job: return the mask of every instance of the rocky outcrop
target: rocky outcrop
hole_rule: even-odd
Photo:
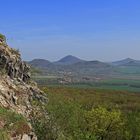
[[[11,140],[37,140],[37,138],[31,125],[30,122],[32,119],[32,114],[34,109],[32,105],[33,98],[37,100],[41,103],[46,103],[47,101],[46,97],[45,97],[43,92],[39,90],[37,86],[31,81],[30,76],[30,71],[29,73],[30,68],[26,63],[22,61],[20,55],[18,51],[9,47],[6,43],[6,42],[1,39],[0,42],[0,107],[3,107],[9,110],[11,110],[19,114],[21,114],[27,119],[29,128],[30,128],[28,132],[24,133],[17,133],[19,134],[14,133],[13,129],[11,133],[9,131],[9,135]]]
[[[0,70],[4,72],[12,79],[16,78],[22,81],[23,80],[24,82],[28,82],[29,78],[30,80],[30,75],[29,71],[30,67],[24,62],[21,60],[20,55],[18,51],[18,50],[13,49],[8,47],[7,45],[3,44],[1,44],[0,47]]]

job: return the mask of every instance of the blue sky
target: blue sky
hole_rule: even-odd
[[[140,59],[140,0],[0,0],[0,19],[0,32],[6,35],[8,39],[8,44],[13,47],[17,48],[21,51],[23,59],[28,60],[35,58],[41,58],[48,59],[53,61],[58,59],[64,56],[69,54],[77,56],[84,59],[91,60],[111,61],[124,58],[129,57],[136,59]]]

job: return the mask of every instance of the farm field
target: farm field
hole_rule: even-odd
[[[42,77],[44,76],[40,77],[42,76],[38,77],[34,77],[33,79],[39,84],[37,85],[43,86],[47,85],[52,86],[58,86],[71,87],[88,88],[106,89],[118,90],[129,91],[136,92],[140,92],[140,80],[138,79],[117,79],[119,78],[114,79],[110,79],[102,80],[94,82],[95,81],[91,82],[82,82],[72,83],[62,84],[58,83],[57,78],[59,77],[48,76]]]

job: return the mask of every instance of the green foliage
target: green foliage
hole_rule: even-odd
[[[124,126],[124,122],[121,115],[122,115],[120,111],[112,110],[114,111],[109,111],[105,108],[101,107],[93,109],[92,110],[87,112],[85,115],[86,120],[87,124],[86,126],[88,131],[89,136],[90,138],[93,134],[94,135],[96,136],[98,140],[102,140],[104,139],[108,140],[113,138],[114,139],[121,139]]]
[[[84,88],[82,89],[87,88],[101,89],[114,90],[121,91],[138,92],[139,94],[140,90],[140,79],[136,79],[132,77],[132,80],[131,78],[129,79],[127,78],[126,80],[125,78],[123,79],[118,78],[102,80],[98,81],[86,82],[79,81],[81,82],[75,82],[62,85],[66,87],[79,88]],[[61,82],[60,84],[58,79],[62,76],[49,76],[43,75],[44,72],[40,73],[33,73],[32,76],[33,80],[37,82],[39,84],[37,85],[44,86],[48,85],[51,86],[62,86]],[[42,73],[42,77],[41,75]],[[139,77],[138,75],[137,77]]]
[[[23,134],[27,132],[27,129],[29,132],[29,127],[27,122],[25,118],[21,115],[17,114],[16,113],[11,111],[4,108],[1,108],[0,106],[0,120],[1,124],[5,124],[4,125],[0,130],[0,140],[9,140],[9,131],[15,132],[17,134]]]
[[[45,106],[49,114],[51,124],[50,130],[55,127],[55,133],[51,132],[51,137],[55,135],[56,140],[140,140],[140,134],[140,98],[139,94],[126,92],[122,92],[110,90],[102,90],[73,88],[59,87],[48,87],[43,90],[48,93],[49,100],[49,104]],[[45,135],[45,129],[44,132],[42,131]]]
[[[131,140],[135,139],[136,140],[140,140],[140,112],[129,112],[126,117],[127,123],[126,121],[127,126],[126,124],[127,131],[126,134],[127,140]]]
[[[17,122],[22,120],[26,121],[22,115],[18,114],[16,114],[16,113],[11,111],[4,108],[1,108],[0,106],[0,117],[5,119],[8,124]]]
[[[52,99],[47,107],[48,110],[50,114],[51,120],[52,120],[60,127],[60,131],[64,134],[62,135],[69,140],[72,139],[73,140],[79,139],[84,140],[84,136],[81,129],[84,126],[82,126],[85,122],[83,118],[84,118],[84,111],[79,108],[81,107],[77,104],[71,101],[67,100],[68,101],[64,100],[63,99],[62,95],[60,98],[55,98],[60,101],[56,103],[55,99],[50,98]]]
[[[10,139],[7,132],[6,132],[2,130],[0,130],[0,140],[10,140]]]
[[[6,37],[2,34],[0,34],[0,39],[3,39],[1,40],[6,41]]]
[[[32,118],[33,116],[32,123],[33,128],[34,126],[35,132],[37,136],[40,140],[47,140],[45,139],[52,140],[56,140],[58,136],[57,128],[55,127],[55,123],[51,121],[54,121],[52,120],[51,120],[47,117],[45,111],[44,113],[44,109],[45,105],[42,105],[38,100],[34,100],[33,99],[32,104],[34,108],[34,111],[32,113]]]
[[[3,130],[0,130],[0,140],[10,140],[10,139],[7,132]]]
[[[34,118],[34,122],[32,122],[34,128],[37,135],[40,139],[41,140],[45,140],[46,138],[46,133],[47,135],[46,131],[49,131],[45,129],[47,129],[46,126],[47,126],[46,122],[44,118]]]
[[[34,109],[34,114],[33,116],[34,120],[32,123],[36,133],[40,140],[50,139],[51,140],[139,140],[140,138],[140,97],[138,93],[123,92],[110,90],[88,89],[78,88],[55,87],[42,88],[47,93],[49,100],[49,104],[43,105],[35,99],[32,103],[35,109],[40,109],[40,113],[37,114]],[[45,109],[49,113],[49,119],[44,113]]]

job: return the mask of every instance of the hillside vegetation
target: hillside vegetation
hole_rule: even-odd
[[[139,140],[140,138],[140,94],[136,93],[128,92],[124,91],[102,90],[101,89],[95,90],[95,89],[64,87],[60,86],[58,87],[47,87],[43,88],[44,92],[48,93],[49,103],[45,107],[48,112],[50,119],[49,124],[49,128],[44,125],[45,119],[42,117],[38,119],[38,133],[39,131],[43,138],[49,129],[49,139],[66,140]]]

